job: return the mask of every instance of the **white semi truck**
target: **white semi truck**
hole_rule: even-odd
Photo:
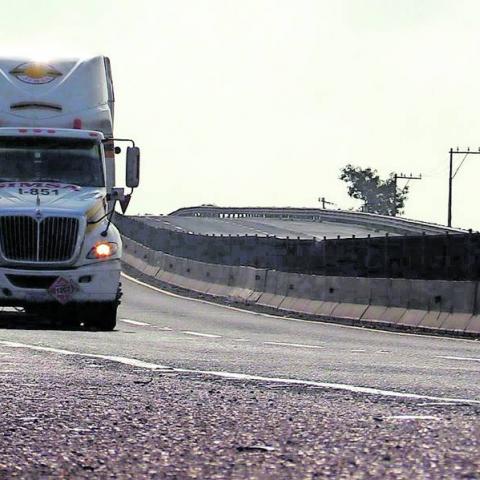
[[[139,150],[131,140],[113,138],[114,94],[109,58],[101,56],[85,59],[72,59],[40,63],[22,59],[0,59],[0,306],[22,306],[28,313],[49,315],[70,326],[83,324],[87,328],[110,331],[115,327],[117,310],[121,294],[120,281],[122,245],[118,230],[111,222],[116,200],[125,208],[132,193],[125,195],[123,188],[115,188],[115,155],[120,153],[120,147],[115,147],[115,141],[131,142],[126,151],[126,186],[133,189],[139,184]]]

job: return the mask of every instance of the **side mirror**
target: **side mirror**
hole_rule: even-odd
[[[130,188],[134,188],[138,187],[139,183],[140,167],[140,149],[137,147],[128,147],[126,154],[126,186]]]

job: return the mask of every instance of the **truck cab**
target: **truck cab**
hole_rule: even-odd
[[[56,61],[41,64],[22,59],[0,59],[0,306],[21,306],[29,313],[49,315],[69,326],[81,325],[100,330],[111,330],[115,327],[117,309],[120,299],[120,261],[122,250],[120,234],[111,221],[116,200],[125,201],[123,189],[115,188],[115,143],[113,135],[114,101],[109,58],[99,56],[94,58]],[[137,187],[139,172],[139,150],[130,139],[132,146],[127,148],[127,186]]]

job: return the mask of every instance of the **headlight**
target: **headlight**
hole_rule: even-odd
[[[113,242],[99,242],[94,245],[90,251],[87,256],[88,259],[104,259],[110,257],[116,253],[118,249],[118,245]]]

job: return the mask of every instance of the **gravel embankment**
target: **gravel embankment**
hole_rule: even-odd
[[[462,405],[424,405],[432,402],[417,400],[395,400],[320,389],[296,388],[251,382],[237,382],[175,373],[153,372],[103,361],[16,349],[0,348],[0,374],[2,378],[0,428],[0,478],[106,478],[215,479],[406,478],[462,478],[469,479],[480,478],[480,406]],[[389,418],[402,415],[420,415],[430,417],[421,419]]]

